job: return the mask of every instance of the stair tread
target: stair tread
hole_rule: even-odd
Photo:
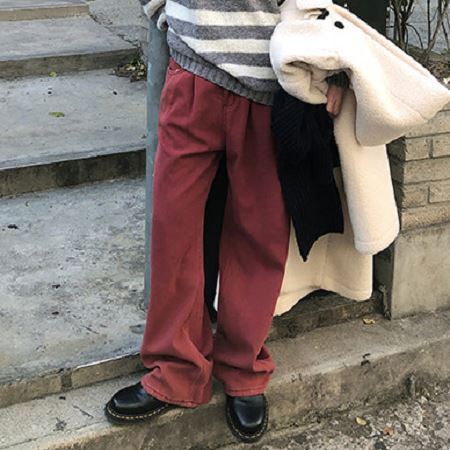
[[[450,311],[389,321],[375,315],[376,324],[366,326],[359,320],[315,330],[295,338],[270,342],[269,347],[277,368],[272,377],[267,390],[269,400],[274,402],[271,412],[271,428],[286,425],[290,415],[294,418],[317,409],[335,408],[356,400],[363,401],[369,396],[388,395],[390,387],[397,390],[411,369],[431,372],[438,367],[448,369],[445,356],[449,347],[450,331],[448,327]],[[154,419],[153,423],[134,428],[111,426],[105,419],[102,407],[116,390],[137,381],[141,374],[125,377],[74,390],[61,395],[55,395],[2,409],[0,416],[0,448],[16,449],[79,448],[87,449],[106,448],[114,441],[123,450],[139,448],[172,448],[175,441],[181,449],[191,445],[211,443],[224,445],[233,441],[222,416],[223,390],[215,381],[215,394],[210,404],[194,409],[176,409]],[[207,434],[199,431],[198,426],[207,427]],[[438,366],[428,367],[432,357]]]
[[[0,0],[0,22],[47,19],[80,16],[87,16],[89,12],[89,7],[85,1],[81,0]]]
[[[46,57],[50,57],[66,55],[79,55],[126,50],[134,50],[134,46],[120,38],[102,26],[98,24],[90,17],[74,17],[70,18],[50,19],[3,22],[0,28],[0,62],[9,61],[25,60]]]
[[[71,6],[83,6],[87,3],[83,0],[0,0],[0,10],[5,9],[10,9],[33,8],[39,8],[58,7],[56,8]]]
[[[2,325],[0,329],[0,349],[1,383],[34,376],[56,369],[76,366],[136,352],[139,346],[145,315],[142,305],[144,269],[144,182],[141,178],[66,188],[2,199],[0,203],[0,297],[2,301]]]
[[[26,78],[15,80],[0,80],[0,91],[2,95],[2,107],[0,111],[0,169],[40,164],[74,158],[79,159],[93,154],[104,154],[129,148],[136,149],[145,147],[146,124],[146,86],[144,81],[131,83],[127,78],[114,76],[110,70],[98,70],[71,74],[60,75],[55,78],[47,77]],[[62,112],[66,116],[59,118],[49,115],[53,112]]]

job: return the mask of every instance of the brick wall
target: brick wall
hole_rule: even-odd
[[[450,102],[429,122],[387,145],[390,158],[394,189],[400,217],[402,231],[450,221]]]
[[[393,318],[450,308],[450,279],[448,275],[450,264],[450,255],[448,251],[450,247],[450,102],[430,121],[387,145],[391,166],[391,171],[400,220],[401,230],[394,242],[384,251],[375,256],[374,263],[375,286],[384,293],[386,314]]]

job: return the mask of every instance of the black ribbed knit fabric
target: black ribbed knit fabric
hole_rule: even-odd
[[[328,233],[343,233],[344,227],[342,208],[339,193],[333,175],[333,168],[340,165],[338,151],[334,136],[333,120],[326,109],[326,104],[309,104],[288,94],[282,89],[276,93],[272,113],[272,128],[277,145],[277,156],[278,172],[285,203],[294,225],[300,255],[306,261],[310,250],[317,239]]]

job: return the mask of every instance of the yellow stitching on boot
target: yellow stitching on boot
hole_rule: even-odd
[[[107,405],[107,409],[110,414],[115,417],[123,420],[127,420],[131,421],[135,419],[138,419],[151,417],[156,414],[169,407],[169,405],[165,405],[149,413],[142,415],[129,416],[121,415],[116,413],[110,409],[109,405]]]
[[[265,417],[264,419],[262,428],[258,433],[250,435],[245,435],[243,434],[235,427],[231,416],[230,409],[228,406],[226,407],[227,415],[230,420],[229,422],[231,426],[236,433],[243,438],[249,439],[253,439],[258,437],[262,435],[266,430],[266,428],[268,421],[267,402],[265,399],[266,411]]]
[[[130,420],[144,418],[151,417],[161,411],[169,407],[167,406],[169,405],[165,405],[147,414],[141,415],[127,416],[118,414],[111,410],[109,406],[107,406],[108,412],[113,416],[122,419],[126,420]]]

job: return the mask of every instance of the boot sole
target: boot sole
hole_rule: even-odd
[[[265,432],[267,431],[268,425],[269,416],[267,400],[265,398],[266,409],[266,413],[263,421],[262,428],[258,432],[251,434],[246,434],[239,430],[234,423],[231,414],[230,409],[228,405],[226,407],[226,415],[227,423],[233,435],[243,442],[248,443],[252,443],[257,441],[261,439]]]
[[[107,418],[111,423],[123,425],[128,424],[143,422],[147,421],[173,407],[173,405],[167,404],[160,407],[150,412],[142,414],[130,415],[124,415],[119,413],[115,411],[111,408],[111,404],[112,403],[108,402],[104,409],[105,414]]]

